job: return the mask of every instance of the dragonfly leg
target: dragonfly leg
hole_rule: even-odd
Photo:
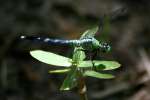
[[[92,61],[94,60],[96,55],[97,55],[97,51],[93,51],[95,52],[91,53],[90,59],[92,62],[92,66],[93,64],[92,69],[93,70],[97,71],[97,69],[94,62]]]

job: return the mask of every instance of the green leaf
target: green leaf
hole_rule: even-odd
[[[85,31],[81,37],[80,39],[92,37],[94,37],[96,33],[98,30],[98,26],[94,27]]]
[[[110,74],[104,74],[93,71],[88,70],[90,71],[85,71],[83,75],[86,76],[88,76],[102,79],[107,79],[114,78],[114,76]]]
[[[72,63],[72,59],[62,56],[58,55],[54,53],[44,51],[40,50],[32,50],[34,51],[30,51],[31,56],[40,61],[44,63],[56,66],[60,66],[69,67],[72,65],[71,61]]]
[[[86,56],[85,55],[84,50],[83,52],[83,48],[79,47],[76,47],[74,51],[74,52],[73,56],[72,61],[77,63],[78,65],[79,62],[84,60]]]
[[[82,68],[87,67],[93,67],[93,63],[95,64],[94,65],[97,69],[108,70],[109,70],[115,69],[121,66],[120,65],[118,62],[114,61],[101,61],[93,60],[93,62],[92,64],[92,61],[83,61],[77,66],[80,67],[84,67]]]
[[[69,90],[73,88],[77,85],[77,77],[78,77],[76,68],[72,68],[69,72],[62,85],[60,89],[61,90]]]
[[[66,73],[70,71],[70,69],[61,69],[57,70],[50,70],[49,73]]]

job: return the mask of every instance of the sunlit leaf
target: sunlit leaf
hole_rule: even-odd
[[[40,61],[44,63],[56,66],[60,66],[69,67],[73,64],[71,62],[72,60],[71,59],[63,56],[61,56],[57,54],[53,53],[40,50],[32,50],[34,51],[30,51],[31,56]]]
[[[114,76],[110,74],[104,74],[90,70],[89,71],[85,71],[83,75],[86,76],[88,76],[102,79],[107,79],[114,78]]]
[[[69,90],[73,88],[77,85],[77,77],[78,77],[76,68],[72,68],[69,72],[62,85],[60,89],[61,90]]]
[[[80,39],[92,37],[94,37],[97,31],[98,31],[98,27],[97,26],[95,27],[85,31],[81,37]]]
[[[80,67],[84,67],[82,68],[87,67],[93,67],[93,65],[94,63],[94,65],[97,69],[108,70],[116,69],[116,68],[120,67],[120,64],[118,62],[114,61],[103,61],[93,60],[93,62],[92,64],[92,61],[83,61],[77,66]]]
[[[57,70],[50,70],[49,73],[66,73],[70,71],[70,69],[61,69]]]
[[[76,47],[74,51],[74,54],[72,59],[74,62],[78,62],[84,60],[85,58],[86,57],[84,52],[81,47]]]

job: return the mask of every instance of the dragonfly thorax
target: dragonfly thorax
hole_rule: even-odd
[[[81,45],[79,46],[81,46],[86,50],[92,51],[92,50],[100,48],[99,47],[99,41],[94,38],[87,38],[89,39],[85,39],[83,43],[81,43]],[[83,40],[83,39],[82,38],[82,40]]]
[[[94,38],[88,38],[91,39],[88,43],[87,41],[81,45],[85,50],[90,50],[88,51],[97,50],[104,52],[109,52],[111,49],[111,47],[108,43],[104,42],[100,43],[99,41]]]

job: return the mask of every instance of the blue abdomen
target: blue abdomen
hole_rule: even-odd
[[[56,39],[47,38],[43,37],[33,36],[22,36],[19,38],[23,39],[30,40],[34,42],[37,42],[46,43],[50,45],[59,45],[74,46],[83,46],[81,45],[92,43],[92,39],[90,38],[78,40],[70,40]]]

